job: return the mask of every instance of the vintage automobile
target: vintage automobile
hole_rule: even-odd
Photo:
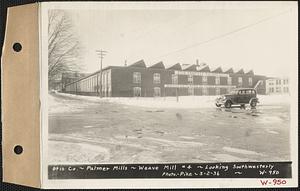
[[[225,107],[226,108],[231,108],[232,105],[240,105],[241,107],[245,107],[245,104],[250,104],[251,108],[255,108],[257,104],[259,101],[257,97],[257,93],[255,89],[251,88],[238,88],[240,89],[235,89],[228,94],[224,95],[221,96],[217,98],[215,103],[217,107],[221,107],[223,104]]]

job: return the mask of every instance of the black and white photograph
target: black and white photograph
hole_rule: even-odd
[[[64,4],[54,3],[44,9],[43,18],[48,20],[42,29],[43,47],[43,62],[42,68],[48,79],[45,91],[47,123],[43,133],[47,135],[45,154],[49,172],[49,179],[65,179],[58,176],[64,165],[73,165],[76,172],[76,168],[90,170],[97,167],[92,165],[128,165],[132,168],[153,168],[148,165],[168,164],[171,170],[172,165],[185,164],[179,168],[193,168],[197,164],[214,164],[214,170],[219,168],[226,171],[226,164],[235,163],[244,167],[267,169],[268,177],[292,178],[295,172],[285,168],[283,175],[273,169],[271,163],[285,164],[290,168],[295,165],[297,125],[298,50],[298,11],[296,3],[286,2],[205,2],[174,2],[154,3],[121,2],[117,3],[98,3],[82,4],[71,3],[75,7]],[[164,172],[158,178],[170,177],[185,178],[188,174]],[[211,176],[226,178],[226,173],[220,176],[214,171]],[[264,178],[263,176],[245,175],[245,178]],[[202,177],[195,173],[196,178],[211,178],[208,174]],[[235,172],[231,178],[244,178]],[[263,186],[263,182],[257,180],[254,186]],[[69,179],[70,169],[68,174],[63,176]]]

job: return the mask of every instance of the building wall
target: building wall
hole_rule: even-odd
[[[102,72],[102,79],[101,81],[99,72],[83,78],[76,81],[70,83],[65,86],[65,88],[64,92],[81,95],[92,95],[90,96],[100,95],[100,90],[101,88],[102,89],[102,95],[103,97],[107,97],[111,96],[111,70],[106,70]],[[101,87],[101,83],[102,84],[102,88]]]
[[[266,77],[264,76],[259,75],[243,74],[238,74],[232,73],[234,74],[230,74],[230,77],[232,77],[232,84],[236,86],[238,88],[254,88],[257,83],[260,82],[258,86],[257,87],[257,93],[260,94],[266,94],[266,85],[265,80],[266,82]],[[238,80],[239,77],[243,78],[242,79],[242,85],[239,85]],[[252,78],[252,84],[249,84],[249,78]]]
[[[267,79],[266,82],[266,93],[269,94],[289,94],[289,79],[285,78],[274,78],[270,79]]]
[[[145,68],[135,67],[127,67],[125,68],[116,68],[112,69],[112,96],[115,97],[133,97],[134,93],[133,88],[137,87],[141,88],[141,96],[144,97],[153,97],[154,95],[154,87],[156,87],[160,88],[161,92],[161,96],[165,95],[164,83],[170,83],[171,79],[171,71],[160,69]],[[141,75],[141,82],[139,83],[134,83],[133,78],[134,72],[139,72]],[[160,74],[160,83],[156,84],[153,81],[153,74],[156,73]]]
[[[61,76],[61,80],[60,78],[61,83],[61,87],[58,89],[61,91],[66,91],[66,85],[83,78],[89,74],[82,73],[72,72],[73,73],[68,72],[70,73],[63,73]]]
[[[230,74],[222,73],[187,71],[169,70],[158,68],[150,68],[127,66],[129,67],[111,67],[102,71],[102,80],[100,80],[99,72],[96,73],[72,83],[66,85],[66,92],[85,95],[99,95],[100,91],[100,85],[97,85],[97,75],[98,77],[98,84],[102,83],[102,97],[130,97],[139,96],[143,97],[164,96],[169,96],[206,95],[212,95],[225,94],[235,88],[241,87],[246,88],[254,88],[258,83],[257,90],[259,94],[266,94],[266,77],[252,74],[242,74],[232,73]],[[134,73],[140,73],[141,80],[137,82],[134,81]],[[160,83],[154,83],[154,74],[160,74]],[[172,75],[178,78],[177,83],[173,83]],[[231,78],[232,84],[228,83],[228,78]],[[238,79],[242,78],[242,82],[240,85]],[[216,83],[216,78],[219,78],[219,83]],[[252,78],[252,83],[249,83],[249,78]],[[97,87],[99,87],[99,92],[97,91]],[[208,80],[204,81],[205,77]]]

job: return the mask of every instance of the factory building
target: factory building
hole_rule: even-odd
[[[68,72],[70,73],[64,73],[61,75],[61,79],[60,84],[62,92],[63,91],[65,91],[66,87],[66,85],[71,83],[72,82],[76,81],[84,77],[90,75],[85,73],[72,72],[74,73]]]
[[[266,94],[270,95],[271,94],[289,94],[289,79],[287,78],[268,78],[266,81]]]
[[[224,70],[220,67],[212,69],[206,64],[181,65],[178,63],[170,67],[166,68],[162,61],[147,68],[145,61],[141,60],[128,66],[111,66],[107,67],[88,76],[82,78],[66,85],[64,92],[83,95],[91,95],[107,97],[139,97],[172,96],[184,96],[193,95],[197,96],[204,95],[216,95],[225,94],[236,88],[256,88],[259,94],[266,94],[265,76],[255,75],[252,70],[246,72],[242,69],[235,71],[231,68]]]

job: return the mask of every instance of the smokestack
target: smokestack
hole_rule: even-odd
[[[127,66],[127,61],[126,59],[124,65]]]
[[[196,59],[196,65],[199,66],[199,61],[200,60]]]

